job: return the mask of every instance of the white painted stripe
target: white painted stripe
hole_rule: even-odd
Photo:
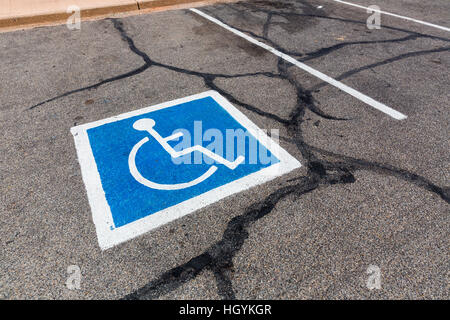
[[[399,18],[410,21],[439,29],[450,32],[450,28],[445,27],[438,25],[415,19],[391,13],[385,11],[372,9],[364,6],[344,1],[338,0],[331,0],[333,1],[344,4],[356,7],[363,9],[369,9],[373,12],[377,12],[383,14]]]
[[[191,11],[211,21],[256,45],[269,51],[305,71],[330,84],[349,94],[365,103],[397,120],[402,120],[407,118],[407,116],[381,103],[358,91],[316,70],[277,50],[241,32],[202,12],[191,7]]]

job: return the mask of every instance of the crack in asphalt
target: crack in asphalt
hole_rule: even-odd
[[[271,14],[271,19],[276,16],[283,17],[283,18],[290,17],[316,18],[360,25],[366,27],[367,23],[366,19],[356,20],[342,18],[335,16],[325,15],[325,12],[321,9],[317,8],[303,0],[298,0],[293,3],[303,5],[303,8],[296,8],[298,9],[302,9],[309,12],[299,13],[301,12],[293,12],[291,8],[290,11],[283,11],[281,7],[279,11],[271,9],[266,9],[257,6],[258,3],[262,3],[264,1],[238,2],[234,5],[218,5],[215,7],[224,7],[231,8],[237,12],[242,13],[247,12],[242,10],[237,9],[237,7],[241,7],[245,10],[260,13]],[[393,31],[397,31],[414,35],[421,37],[450,42],[450,39],[438,36],[431,35],[391,26],[383,24],[382,27]]]
[[[408,58],[413,57],[435,53],[441,52],[450,51],[450,46],[435,49],[425,50],[410,52],[394,57],[381,61],[354,69],[343,73],[333,78],[339,81],[343,80],[363,71],[375,68],[380,66],[389,64],[398,61]],[[329,85],[327,82],[322,82],[311,88],[312,92],[316,90]]]
[[[409,34],[406,37],[397,39],[376,40],[366,41],[343,42],[329,47],[318,49],[317,51],[306,53],[302,53],[288,50],[282,47],[273,40],[268,37],[270,27],[273,23],[273,17],[283,17],[312,18],[330,20],[366,26],[366,20],[362,21],[347,19],[331,16],[324,15],[322,11],[304,1],[298,1],[295,3],[303,5],[303,9],[314,13],[305,13],[277,11],[260,8],[254,5],[268,1],[257,1],[253,2],[239,2],[234,5],[219,5],[215,7],[231,8],[236,12],[240,14],[245,14],[245,10],[259,13],[263,13],[267,15],[263,28],[262,35],[257,34],[257,33],[234,26],[232,27],[237,30],[248,34],[255,38],[264,41],[272,46],[280,52],[297,57],[307,56],[299,61],[303,62],[317,58],[336,50],[347,46],[356,45],[390,43],[394,43],[425,38],[446,42],[450,42],[450,39],[421,33],[408,30],[383,24],[383,28]],[[202,10],[218,20],[226,24],[222,19],[207,9]],[[238,6],[244,7],[244,10],[238,10]]]
[[[216,282],[218,293],[223,299],[235,299],[236,297],[231,280],[233,271],[233,259],[240,250],[249,236],[248,229],[255,222],[271,213],[277,204],[287,197],[293,195],[298,197],[315,190],[321,186],[328,186],[338,184],[355,183],[354,171],[363,170],[372,171],[382,175],[390,175],[409,182],[438,195],[446,202],[450,203],[450,187],[441,188],[425,178],[413,173],[389,165],[376,163],[337,154],[308,145],[302,140],[301,125],[306,108],[322,117],[333,120],[339,120],[321,113],[314,103],[311,90],[306,90],[294,79],[288,73],[288,64],[283,60],[279,58],[278,63],[279,78],[287,80],[296,89],[297,97],[297,106],[291,113],[289,119],[281,119],[276,116],[239,101],[230,94],[214,85],[213,81],[204,81],[210,88],[218,91],[229,100],[257,113],[278,121],[285,126],[290,134],[295,137],[290,141],[295,143],[306,162],[307,172],[306,176],[297,177],[288,181],[297,183],[280,188],[272,193],[262,201],[252,205],[242,214],[231,219],[222,235],[222,239],[215,243],[202,253],[183,264],[169,270],[154,280],[123,298],[128,300],[157,298],[178,288],[185,283],[195,278],[206,269],[213,272]],[[334,158],[335,162],[319,159],[314,153]],[[272,15],[268,15],[268,19],[263,27],[263,33],[267,33]],[[321,55],[341,47],[336,46],[319,50]],[[394,40],[391,42],[417,39],[417,34],[403,38]]]
[[[303,57],[298,60],[303,62],[319,58],[344,47],[354,45],[378,44],[383,43],[396,43],[426,38],[448,42],[450,42],[450,39],[425,34],[385,25],[383,27],[394,31],[398,31],[410,34],[402,38],[366,41],[343,42],[329,47],[319,49],[313,52],[301,53],[284,49],[268,37],[270,27],[273,22],[272,17],[277,16],[283,17],[288,16],[304,17],[334,20],[347,23],[360,24],[365,24],[366,22],[335,17],[326,16],[322,14],[310,14],[269,10],[255,7],[252,3],[243,2],[239,2],[234,5],[221,5],[222,7],[233,8],[236,12],[244,13],[243,11],[236,8],[236,6],[241,6],[248,10],[256,11],[267,14],[266,20],[263,26],[262,36],[248,30],[244,30],[234,26],[235,29],[250,35],[269,44],[279,51],[285,54],[297,57]],[[214,80],[217,77],[228,78],[263,75],[261,76],[278,76],[266,72],[250,74],[234,75],[202,73],[191,70],[187,70],[164,64],[151,60],[146,54],[137,49],[131,39],[123,38],[129,46],[132,51],[143,59],[145,63],[143,66],[123,74],[103,80],[92,85],[69,91],[31,106],[27,110],[32,110],[43,105],[79,92],[96,89],[103,85],[137,75],[145,71],[152,65],[166,68],[171,70]],[[450,51],[450,46],[437,49],[406,53],[389,59],[366,66],[351,70],[341,75],[335,79],[340,80],[357,73],[368,69],[392,62],[420,55],[445,51]],[[320,10],[306,2],[300,1],[296,3],[303,5],[305,9],[311,12],[320,12]],[[259,114],[264,115],[262,111],[257,110],[248,105],[235,101],[235,102],[248,109]],[[222,22],[226,23],[218,17],[204,8],[205,12]],[[116,26],[118,20],[114,19],[109,20],[113,20],[116,28],[123,28],[123,26]],[[282,123],[283,121],[275,116],[274,119]],[[256,1],[256,4],[268,1]],[[328,84],[324,83],[319,85],[321,87]]]
[[[240,250],[249,236],[248,228],[254,223],[272,212],[278,202],[292,195],[298,197],[315,190],[321,186],[352,183],[356,181],[353,173],[359,170],[368,170],[383,175],[390,175],[407,181],[438,195],[446,202],[450,203],[449,188],[441,188],[421,176],[393,166],[371,162],[359,159],[336,154],[310,146],[303,141],[301,126],[306,108],[325,118],[333,120],[338,119],[320,113],[316,107],[310,90],[305,90],[297,81],[288,74],[287,65],[284,60],[278,59],[279,78],[289,81],[297,91],[297,107],[292,111],[289,119],[281,119],[235,99],[232,95],[216,86],[210,78],[206,77],[205,82],[210,88],[219,91],[231,101],[259,114],[273,119],[286,126],[289,133],[295,137],[293,141],[306,161],[307,175],[292,179],[288,182],[296,181],[295,184],[283,187],[273,192],[261,202],[252,205],[242,214],[231,219],[222,235],[222,239],[215,243],[202,253],[183,264],[171,269],[139,289],[124,297],[124,299],[152,299],[157,298],[178,288],[185,283],[195,278],[206,269],[212,271],[216,281],[218,293],[223,299],[236,299],[232,283],[233,259]],[[318,159],[315,153],[335,158],[335,162]],[[264,28],[268,29],[268,23],[264,23]],[[415,35],[407,38],[416,38]]]
[[[143,59],[144,65],[127,73],[107,79],[90,86],[70,91],[32,106],[30,110],[57,99],[86,90],[95,89],[105,84],[109,83],[139,74],[151,67],[159,67],[180,73],[202,78],[206,86],[217,91],[233,103],[264,117],[274,120],[286,128],[290,138],[285,140],[295,144],[302,156],[307,170],[306,175],[290,179],[285,183],[292,183],[276,190],[263,200],[248,207],[244,213],[233,218],[229,221],[221,239],[212,245],[202,253],[187,262],[169,270],[139,289],[127,295],[122,299],[150,299],[157,298],[178,288],[185,283],[195,278],[205,270],[210,270],[214,275],[219,295],[224,299],[236,299],[232,283],[233,259],[243,246],[249,235],[249,227],[262,218],[270,214],[278,203],[287,197],[292,195],[298,198],[319,188],[339,184],[350,184],[356,181],[355,172],[362,170],[371,171],[384,176],[391,176],[404,180],[441,197],[445,202],[450,203],[450,187],[439,187],[427,179],[409,171],[386,164],[377,163],[338,154],[309,145],[304,141],[301,126],[304,121],[305,111],[309,110],[320,117],[330,120],[349,120],[328,115],[318,108],[312,94],[318,87],[306,90],[288,71],[292,65],[279,58],[277,65],[278,73],[260,72],[231,75],[199,72],[161,63],[152,59],[144,52],[137,48],[133,40],[126,32],[122,21],[118,19],[110,19],[131,51]],[[281,79],[288,82],[295,89],[297,102],[287,119],[238,100],[230,93],[219,87],[214,81],[218,78],[252,77],[253,76],[262,76]],[[426,35],[397,28],[389,27],[394,30],[409,33],[409,35],[398,39],[349,42],[339,44],[307,53],[291,52],[282,48],[268,37],[274,16],[293,15],[329,19],[352,23],[362,23],[357,21],[315,14],[316,9],[303,0],[301,4],[313,14],[306,14],[259,9],[248,3],[241,3],[227,6],[237,10],[236,6],[242,6],[268,14],[262,29],[262,36],[247,30],[237,29],[262,40],[284,53],[300,57],[305,61],[321,57],[347,46],[380,43],[395,43],[414,40],[425,37],[449,42],[448,39]],[[363,70],[375,67],[417,55],[447,51],[450,47],[408,53],[366,66],[354,69],[341,75],[336,79],[343,79]],[[283,10],[283,4],[277,3],[278,9]],[[257,5],[268,1],[255,1]],[[323,160],[324,156],[331,160]]]
[[[393,176],[412,183],[424,189],[437,194],[448,203],[450,203],[450,188],[440,188],[428,180],[416,174],[389,165],[385,165],[336,154],[310,146],[303,141],[300,128],[307,104],[312,103],[299,84],[297,90],[297,107],[291,114],[291,121],[287,127],[289,132],[296,136],[292,140],[297,146],[306,161],[307,174],[287,181],[298,183],[280,188],[272,193],[262,201],[252,205],[241,215],[237,216],[230,220],[220,240],[211,246],[201,254],[193,258],[187,262],[164,273],[160,277],[128,295],[123,298],[127,300],[146,299],[155,299],[176,289],[185,283],[193,279],[205,270],[213,271],[216,281],[218,293],[223,299],[235,299],[235,293],[232,287],[233,258],[241,249],[249,235],[248,228],[255,222],[271,213],[277,204],[287,197],[293,195],[298,197],[315,190],[321,186],[329,186],[337,184],[355,183],[354,171],[363,170],[373,171],[380,174]],[[334,158],[339,161],[333,162],[318,159],[314,152]],[[283,61],[280,59],[279,68],[282,73],[287,72]]]

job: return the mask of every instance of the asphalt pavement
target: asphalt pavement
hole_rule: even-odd
[[[356,299],[449,299],[450,164],[449,145],[450,32],[396,17],[381,15],[381,29],[368,29],[366,21],[370,15],[364,10],[333,1],[256,0],[214,5],[198,8],[203,13],[405,115],[406,119],[398,120],[282,58],[190,10],[177,10],[81,23],[81,30],[71,30],[63,25],[0,34],[0,196],[1,257],[0,262],[0,296],[4,299]],[[226,198],[136,238],[104,251],[100,251],[70,127],[202,92],[216,89],[261,129],[280,129],[280,145],[302,163],[302,167],[271,181]],[[448,27],[449,1],[356,1],[363,6],[377,4],[382,10]],[[70,264],[81,268],[81,288],[70,291],[66,285]],[[382,288],[370,290],[367,285],[369,265],[379,266]]]

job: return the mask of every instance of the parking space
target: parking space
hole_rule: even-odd
[[[230,298],[252,299],[397,298],[448,298],[449,177],[449,91],[450,39],[447,31],[382,14],[380,30],[366,27],[369,14],[362,9],[332,1],[271,1],[259,0],[213,5],[191,10],[179,10],[83,23],[80,31],[57,26],[0,34],[0,97],[0,151],[2,252],[0,294],[5,298],[56,298],[209,299]],[[222,199],[149,232],[104,251],[100,249],[70,128],[210,90],[216,91],[259,128],[280,130],[279,145],[301,163],[301,167],[270,181]],[[446,1],[434,1],[432,6],[412,0],[395,2],[379,1],[378,6],[383,10],[445,26],[450,10]],[[69,265],[78,265],[82,272],[81,289],[69,291],[65,284]],[[381,268],[382,289],[370,291],[366,285],[369,265]],[[374,101],[406,117],[399,117],[374,107]],[[323,74],[339,82],[324,81]],[[363,0],[356,2],[365,6],[373,4]],[[293,57],[299,64],[289,62]]]

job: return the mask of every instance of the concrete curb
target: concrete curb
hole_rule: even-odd
[[[37,0],[16,0],[13,2],[9,0],[0,0],[0,32],[6,32],[37,27],[64,24],[74,12],[66,13],[69,6],[74,5],[80,8],[81,21],[85,21],[120,15],[120,16],[133,15],[155,11],[186,8],[196,6],[206,5],[218,2],[233,2],[237,0],[94,0],[49,0],[45,1]]]

